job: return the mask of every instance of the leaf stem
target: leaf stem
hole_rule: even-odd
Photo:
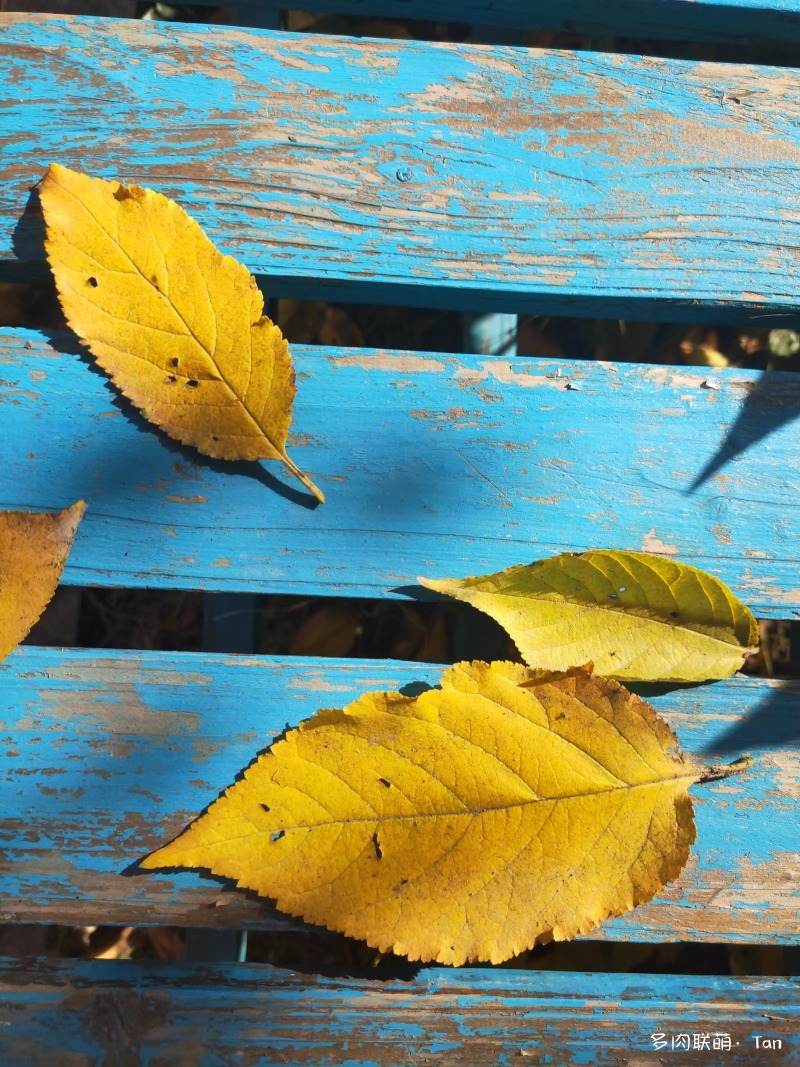
[[[754,761],[752,757],[748,756],[744,756],[737,759],[725,766],[715,767],[710,767],[697,780],[698,784],[722,780],[743,772],[753,765]]]
[[[317,487],[305,473],[299,469],[293,461],[284,453],[282,458],[291,472],[292,472],[320,503],[325,503],[325,498],[321,490]]]

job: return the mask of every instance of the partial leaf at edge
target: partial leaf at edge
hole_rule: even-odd
[[[55,592],[78,525],[85,511],[85,502],[79,501],[67,509],[54,513],[33,513],[17,511],[0,512],[0,660],[5,659],[24,639],[38,620]]]
[[[534,667],[561,670],[592,661],[598,674],[628,681],[696,682],[727,677],[739,669],[758,641],[758,627],[752,614],[719,579],[691,566],[646,553],[598,549],[581,553],[568,553],[483,576],[460,579],[418,579],[423,586],[463,600],[491,616],[508,631],[526,662]]]

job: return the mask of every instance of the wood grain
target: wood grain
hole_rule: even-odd
[[[49,509],[86,499],[88,508],[65,573],[66,583],[397,597],[421,575],[457,577],[486,572],[567,550],[608,547],[666,553],[719,575],[757,614],[791,618],[800,608],[800,454],[797,447],[800,375],[615,364],[294,347],[299,387],[289,448],[296,460],[323,488],[328,502],[314,511],[278,465],[217,464],[171,442],[119,401],[105,378],[75,354],[74,342],[64,333],[51,345],[35,332],[0,330],[0,401],[5,439],[15,442],[0,466],[0,508]]]
[[[768,321],[766,313],[795,315],[800,295],[794,261],[800,205],[793,176],[800,162],[800,75],[788,69],[682,62],[646,57],[269,33],[221,27],[6,14],[0,42],[0,82],[6,86],[0,183],[0,258],[6,279],[45,268],[40,224],[30,195],[49,161],[150,187],[181,201],[219,245],[265,278],[270,295],[329,296],[461,309],[689,319]]]
[[[342,706],[364,691],[395,689],[414,682],[435,684],[443,668],[411,663],[226,656],[213,654],[68,651],[22,647],[0,667],[0,809],[5,813],[0,833],[0,920],[272,928],[285,922],[253,895],[230,891],[222,880],[188,872],[169,874],[137,872],[136,861],[172,837],[221,792],[278,733],[323,707]],[[697,815],[697,839],[687,869],[656,900],[590,934],[592,938],[645,941],[697,940],[796,944],[800,938],[800,879],[797,816],[800,788],[798,683],[769,683],[737,677],[722,683],[676,691],[652,700],[677,732],[683,748],[708,762],[727,762],[749,751],[757,761],[747,774],[692,789]]]
[[[0,1049],[5,1067],[40,1067],[54,1063],[68,1067],[133,1067],[143,1063],[187,1067],[210,1063],[222,1067],[325,1064],[334,1067],[450,1067],[556,1063],[659,1067],[682,1053],[669,1048],[670,1037],[687,1032],[730,1037],[730,1051],[689,1052],[684,1060],[732,1065],[764,1063],[781,1067],[795,1062],[799,1049],[796,1026],[800,979],[541,972],[497,969],[423,969],[405,981],[296,974],[266,965],[160,965],[151,963],[40,960],[5,964],[0,981]],[[782,1040],[782,1049],[757,1052],[755,1035]],[[667,1049],[656,1051],[651,1034],[667,1033]]]

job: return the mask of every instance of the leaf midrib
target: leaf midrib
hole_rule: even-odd
[[[548,600],[545,595],[530,593],[479,589],[475,591],[487,595],[506,596],[513,599],[549,603],[557,603],[560,607],[582,611],[601,611],[666,627],[670,632],[679,631],[704,637],[721,645],[737,649],[748,647],[739,643],[732,624],[733,641],[726,641],[699,627],[695,628],[690,625],[656,616],[638,615],[638,611],[651,611],[650,607],[629,609],[622,605],[605,604],[600,602],[586,604],[567,599],[563,594],[558,593],[560,600]],[[720,626],[729,625],[721,622]]]
[[[538,804],[556,805],[562,802],[580,799],[585,799],[618,792],[628,792],[638,789],[662,786],[677,782],[697,783],[700,773],[694,772],[638,783],[613,786],[607,789],[597,789],[549,798],[539,797],[476,809],[464,809],[452,812],[412,813],[405,815],[377,815],[362,818],[332,819],[328,821],[291,826],[276,826],[256,832],[273,833],[282,830],[286,833],[292,830],[310,830],[349,825],[368,825],[460,817],[476,818],[482,815]],[[232,841],[238,838],[225,838]],[[241,837],[253,836],[249,834]]]

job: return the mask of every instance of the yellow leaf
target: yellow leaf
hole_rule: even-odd
[[[630,681],[669,681],[692,682],[727,677],[737,670],[758,643],[758,627],[752,614],[720,580],[696,568],[646,553],[606,550],[564,554],[484,576],[453,580],[418,579],[422,585],[463,600],[490,615],[508,631],[526,662],[535,667],[560,670],[592,661],[598,674]]]
[[[439,688],[410,699],[395,693],[368,693],[344,709],[324,711],[288,733],[177,839],[143,860],[143,867],[201,867],[274,899],[282,910],[412,958],[460,964],[468,960],[501,961],[541,941],[569,939],[652,898],[685,864],[695,831],[687,789],[700,772],[673,749],[677,739],[650,706],[618,685],[580,669],[560,675],[534,671],[516,663],[460,663],[446,672]]]
[[[718,367],[726,367],[730,364],[727,357],[712,347],[707,345],[697,345],[692,347],[684,353],[684,362],[688,365]]]
[[[0,512],[0,660],[5,659],[27,635],[50,601],[56,589],[78,525],[85,511],[85,502],[79,501],[67,509],[56,513]]]
[[[228,460],[280,459],[321,502],[325,497],[288,457],[285,448],[295,390],[294,375],[287,344],[278,327],[263,315],[263,298],[247,268],[217,250],[196,222],[179,205],[154,191],[97,179],[51,163],[40,190],[47,231],[47,250],[66,320],[122,392],[150,420],[174,438],[211,457]]]

